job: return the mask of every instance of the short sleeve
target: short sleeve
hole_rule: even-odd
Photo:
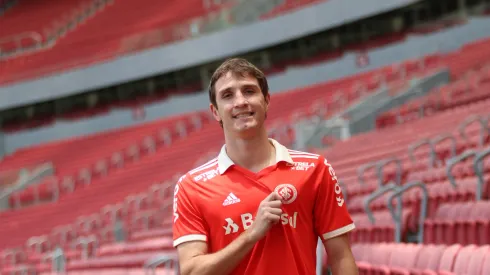
[[[189,188],[192,183],[184,176],[180,178],[174,189],[173,210],[173,246],[176,247],[183,243],[191,241],[202,241],[206,242],[208,238],[206,229],[207,227],[203,219],[195,205],[195,196],[192,196],[192,189]]]
[[[321,157],[320,159],[320,163],[317,167],[316,181],[316,185],[314,213],[315,229],[317,233],[322,239],[324,241],[348,232],[354,229],[355,227],[354,223],[347,209],[345,201],[333,167],[329,164],[325,158]]]

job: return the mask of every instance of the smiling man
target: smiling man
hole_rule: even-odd
[[[178,251],[180,266],[182,275],[197,274],[248,274],[315,275],[316,249],[318,236],[323,242],[333,274],[349,275],[358,273],[346,233],[356,228],[347,210],[333,167],[322,156],[288,149],[276,141],[268,138],[265,122],[270,101],[267,79],[262,72],[246,60],[236,58],[227,60],[215,71],[209,84],[210,108],[213,115],[223,128],[225,143],[216,158],[184,175],[176,185],[174,193],[174,216],[173,225],[174,245]]]

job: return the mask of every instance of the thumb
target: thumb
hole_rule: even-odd
[[[269,194],[264,200],[265,201],[269,201],[282,200],[282,198],[275,192],[273,192]]]

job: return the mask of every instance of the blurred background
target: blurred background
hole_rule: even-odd
[[[221,127],[210,117],[207,87],[212,72],[228,57],[245,57],[267,73],[272,94],[271,109],[267,121],[270,136],[291,148],[324,155],[335,168],[357,229],[350,234],[352,246],[361,274],[426,274],[490,275],[490,157],[490,74],[490,0],[179,0],[0,0],[0,274],[179,274],[171,237],[172,196],[174,183],[186,171],[214,157],[224,141]],[[328,258],[320,253],[318,274],[328,274]]]

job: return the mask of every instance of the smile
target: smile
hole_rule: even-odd
[[[241,113],[233,116],[233,118],[246,118],[254,115],[254,112],[247,112],[245,113]]]

